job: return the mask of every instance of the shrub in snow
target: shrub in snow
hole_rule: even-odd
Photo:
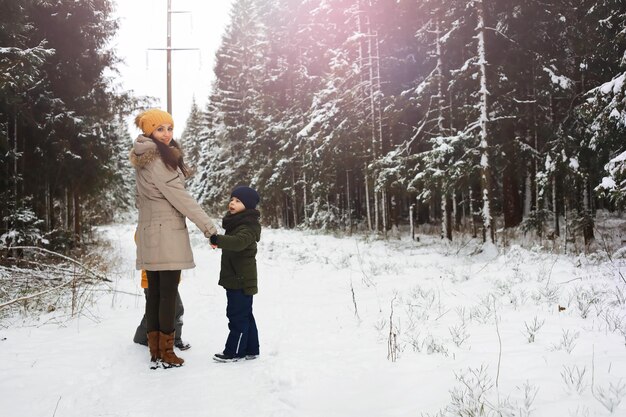
[[[448,329],[452,337],[452,340],[457,347],[461,347],[465,341],[470,337],[467,331],[465,323],[461,323],[463,324],[450,326]]]
[[[532,231],[536,231],[538,233],[543,234],[547,226],[549,220],[552,214],[549,210],[545,209],[531,211],[526,217],[525,217],[521,224],[521,227],[524,233]]]
[[[445,417],[479,417],[483,416],[514,417],[530,417],[533,410],[532,406],[538,392],[538,388],[526,381],[522,388],[521,404],[510,396],[502,396],[492,391],[494,385],[484,365],[477,369],[470,369],[465,373],[455,375],[460,385],[450,390],[451,402],[445,409]]]
[[[439,341],[435,339],[431,334],[424,340],[423,344],[426,350],[426,354],[440,354],[446,357],[449,357],[449,352],[445,345]]]
[[[607,326],[607,330],[613,332],[618,332],[622,334],[626,334],[626,317],[623,312],[619,311],[607,311],[604,316],[605,322]]]
[[[5,247],[16,246],[33,246],[38,245],[44,242],[41,229],[43,226],[43,221],[38,218],[30,207],[23,206],[9,212],[11,213],[3,218],[3,222],[9,225],[8,230],[0,236],[0,245]]]
[[[583,393],[587,386],[585,379],[586,367],[580,368],[574,365],[570,367],[566,366],[563,366],[563,370],[561,372],[561,376],[567,388],[567,391],[571,393],[575,392],[579,394]]]
[[[526,381],[522,387],[524,392],[523,397],[523,404],[519,408],[519,413],[520,417],[530,417],[533,410],[532,406],[533,404],[539,389],[528,381]]]
[[[620,380],[616,384],[610,383],[608,388],[599,387],[592,390],[594,398],[602,404],[610,413],[614,413],[620,404],[623,399],[626,395],[626,384]]]
[[[592,306],[597,305],[601,302],[602,298],[602,293],[592,287],[593,288],[587,289],[583,289],[577,288],[575,293],[576,301],[576,306],[581,317],[581,318],[586,319]]]
[[[529,343],[534,343],[535,339],[538,332],[544,324],[546,320],[540,320],[535,316],[531,323],[525,322],[525,335]]]
[[[470,369],[465,373],[455,375],[460,386],[454,388],[450,391],[451,401],[449,405],[446,409],[447,415],[451,416],[474,417],[492,415],[493,407],[489,404],[487,396],[493,385],[491,378],[487,374],[486,367],[482,366],[477,369]]]
[[[518,290],[512,291],[509,296],[510,298],[510,302],[516,310],[520,305],[524,305],[528,299],[529,296],[527,291],[524,289],[520,289]]]
[[[564,350],[570,354],[576,346],[576,341],[579,336],[579,332],[572,332],[563,329],[561,339],[558,345],[553,345],[554,350]]]
[[[554,305],[558,302],[561,290],[560,288],[555,285],[546,285],[545,287],[541,287],[537,289],[533,295],[534,300],[538,304],[543,301],[550,305]]]

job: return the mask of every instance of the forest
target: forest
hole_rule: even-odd
[[[621,214],[626,200],[626,12],[620,0],[583,1],[431,0],[236,0],[216,58],[212,91],[204,108],[194,104],[180,139],[194,173],[187,185],[208,211],[218,216],[233,185],[246,183],[260,190],[263,222],[274,227],[375,232],[382,236],[409,224],[433,226],[429,230],[451,240],[456,232],[470,233],[488,242],[499,242],[496,231],[511,229],[541,237],[578,236],[587,243],[594,240],[594,220],[598,210]],[[124,120],[151,102],[120,88],[115,69],[119,59],[109,43],[117,28],[111,0],[0,0],[0,155],[1,243],[6,246],[29,244],[72,248],[88,237],[91,226],[110,222],[117,214],[134,206],[134,176],[126,158],[134,136]]]
[[[302,227],[386,232],[410,221],[436,225],[443,238],[452,239],[453,231],[464,230],[492,242],[496,229],[515,228],[541,236],[578,235],[588,242],[593,240],[595,211],[623,209],[625,132],[626,13],[620,1],[396,1],[264,1],[242,0],[235,2],[230,23],[217,56],[213,90],[206,109],[193,108],[183,137],[199,173],[192,181],[192,189],[209,208],[236,183],[250,182],[261,190],[265,220],[279,227]]]

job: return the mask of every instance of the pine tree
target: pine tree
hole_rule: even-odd
[[[3,95],[0,104],[0,120],[6,127],[6,146],[14,151],[11,162],[13,183],[1,183],[0,195],[12,194],[15,207],[23,203],[38,217],[45,220],[43,228],[52,234],[57,227],[70,231],[76,243],[81,239],[83,223],[90,224],[103,218],[100,213],[87,212],[85,202],[104,201],[107,197],[103,189],[110,186],[117,139],[115,119],[125,106],[126,97],[112,91],[112,83],[104,71],[114,68],[116,58],[108,43],[118,25],[111,17],[111,1],[97,0],[81,2],[40,2],[21,0],[2,3],[3,19],[9,19],[1,26],[0,35],[3,46],[0,50],[0,64],[4,74],[0,79],[0,87]],[[4,224],[6,230],[12,225]]]
[[[194,97],[192,101],[190,112],[180,139],[182,149],[185,151],[185,162],[190,165],[193,170],[197,167],[200,158],[202,145],[201,139],[203,127],[202,122],[203,116],[198,106]]]

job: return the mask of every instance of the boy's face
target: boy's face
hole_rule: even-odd
[[[245,210],[245,206],[239,199],[235,197],[231,197],[230,201],[228,205],[228,210],[230,214],[233,214],[241,212]]]

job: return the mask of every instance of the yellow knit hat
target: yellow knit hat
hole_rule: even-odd
[[[158,109],[150,109],[143,112],[136,116],[135,121],[135,125],[140,128],[145,136],[150,136],[160,125],[165,124],[170,124],[174,127],[174,122],[172,116],[168,112]]]

